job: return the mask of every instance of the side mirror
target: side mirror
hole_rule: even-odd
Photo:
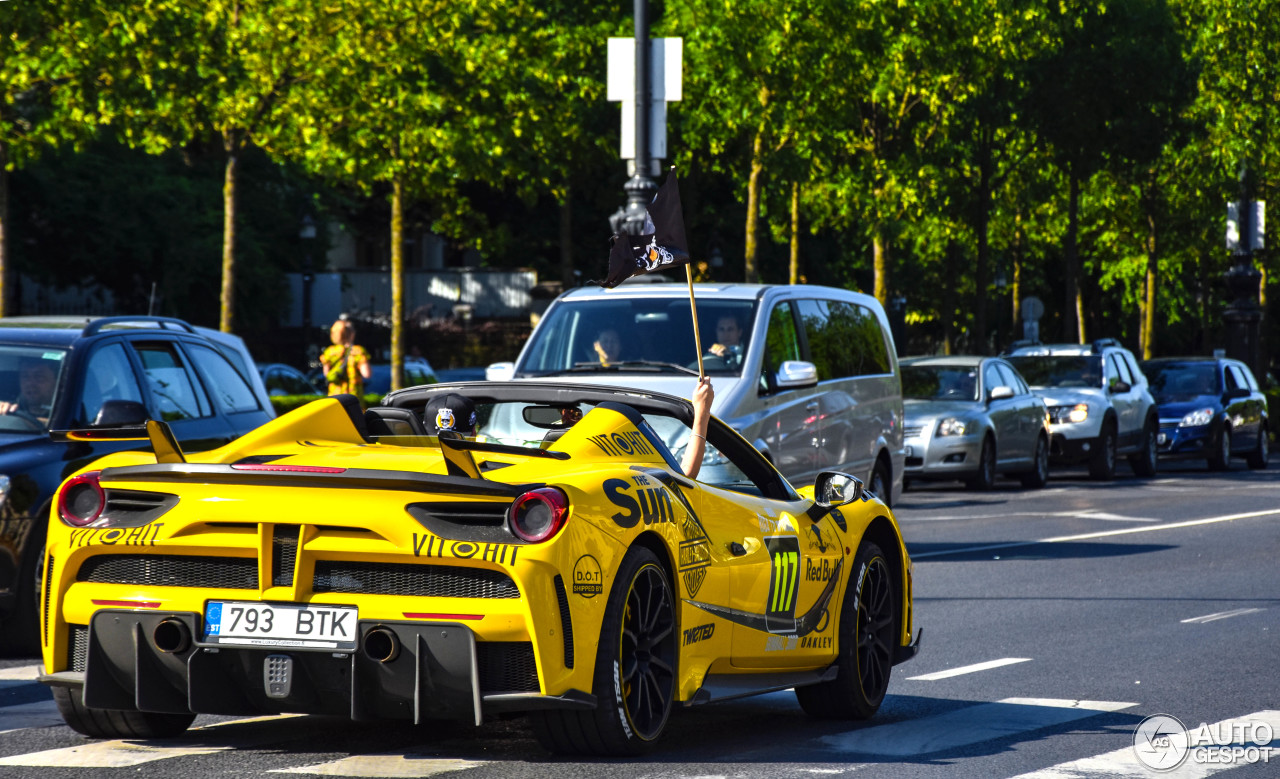
[[[1224,401],[1226,401],[1249,397],[1251,392],[1248,388],[1238,387],[1226,391],[1223,396]]]
[[[989,395],[989,399],[990,401],[1005,399],[1014,397],[1014,392],[1012,388],[1007,386],[997,386],[990,390]]]
[[[486,367],[485,376],[485,381],[509,381],[514,378],[515,368],[513,362],[499,362],[493,363]]]
[[[148,419],[148,413],[146,407],[139,402],[128,400],[106,400],[103,404],[93,423],[92,427],[133,427],[145,425]]]
[[[824,471],[819,474],[815,481],[814,494],[817,505],[825,509],[841,506],[857,501],[863,496],[864,486],[861,480],[848,474],[835,471]]]
[[[1115,380],[1110,386],[1110,393],[1117,394],[1129,392],[1132,388],[1130,384],[1121,380]]]
[[[816,366],[811,362],[795,360],[783,361],[776,373],[777,385],[778,389],[787,389],[809,387],[817,384],[817,375]]]

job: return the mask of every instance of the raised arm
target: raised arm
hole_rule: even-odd
[[[706,435],[714,392],[709,378],[704,376],[699,380],[692,397],[694,412],[693,427],[685,450],[682,466],[684,473],[691,478],[696,478],[700,470],[706,447]]]

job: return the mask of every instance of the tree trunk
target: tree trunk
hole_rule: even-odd
[[[11,315],[12,311],[8,303],[10,293],[9,278],[11,274],[9,267],[8,237],[9,227],[9,175],[7,169],[8,154],[6,145],[0,142],[0,317]]]
[[[234,332],[235,300],[236,193],[237,171],[241,144],[235,133],[224,133],[223,138],[225,150],[227,154],[224,175],[223,197],[224,213],[224,229],[222,263],[222,281],[220,307],[220,331],[228,333]]]
[[[1079,260],[1077,242],[1079,195],[1079,183],[1073,167],[1068,169],[1069,187],[1068,230],[1066,240],[1065,296],[1063,316],[1064,324],[1064,339],[1069,341],[1074,337],[1078,337],[1078,343],[1084,344],[1084,326],[1082,320],[1082,311],[1079,306]]]
[[[799,236],[800,226],[799,203],[799,182],[793,182],[791,196],[791,218],[789,284],[799,284]]]
[[[954,335],[955,303],[953,298],[945,295],[941,313],[943,332],[943,355],[950,355],[955,352]],[[956,280],[955,245],[953,241],[948,243],[944,256],[944,276],[946,289],[955,289]]]
[[[757,129],[753,144],[749,178],[744,259],[744,280],[748,283],[755,283],[759,282],[757,232],[758,228],[761,181],[763,168],[763,145],[764,127]]]
[[[1159,269],[1157,249],[1157,236],[1154,209],[1149,209],[1147,216],[1148,223],[1146,281],[1144,313],[1142,350],[1143,360],[1151,360],[1155,355],[1155,334]]]
[[[404,296],[403,292],[404,270],[403,245],[403,179],[402,174],[397,173],[393,181],[391,208],[391,255],[390,259],[391,289],[391,389],[396,390],[402,388],[404,346],[403,339],[404,315]]]
[[[572,241],[573,243],[572,220],[571,189],[570,185],[566,184],[564,198],[560,208],[559,232],[560,236],[560,278],[566,288],[575,285]]]
[[[977,258],[975,270],[975,285],[973,339],[974,354],[987,354],[987,308],[988,300],[987,287],[989,256],[988,229],[991,205],[990,180],[991,150],[984,133],[980,146],[979,159],[979,175],[978,190],[975,194],[977,213]]]
[[[873,229],[873,257],[874,279],[873,294],[886,309],[888,305],[889,267],[889,251],[885,235],[885,231],[882,223],[877,222]]]
[[[1021,322],[1022,280],[1022,260],[1023,238],[1022,212],[1020,207],[1015,217],[1015,228],[1011,253],[1012,270],[1011,277],[1012,315],[1012,330],[1010,342],[1025,339],[1025,334],[1022,330]]]

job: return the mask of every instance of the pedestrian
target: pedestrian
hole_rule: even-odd
[[[360,397],[363,393],[364,382],[370,378],[371,372],[369,356],[364,348],[355,344],[355,331],[354,324],[344,316],[335,321],[330,329],[331,345],[320,355],[320,361],[328,383],[328,395],[349,393]]]

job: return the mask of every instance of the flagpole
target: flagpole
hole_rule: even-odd
[[[691,308],[693,330],[695,341],[699,371],[699,380],[705,377],[705,372],[703,364],[703,353],[700,340],[700,334],[696,309],[696,302],[694,294],[691,264],[685,264],[688,283]]]

